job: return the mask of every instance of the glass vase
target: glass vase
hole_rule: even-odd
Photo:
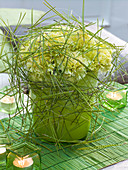
[[[58,141],[59,142],[72,142],[76,141],[80,139],[85,139],[87,136],[89,130],[91,118],[91,115],[93,107],[94,96],[92,92],[96,86],[97,82],[95,78],[95,74],[90,73],[83,79],[78,82],[76,86],[68,87],[68,90],[66,90],[62,92],[55,88],[50,87],[46,88],[34,86],[35,85],[31,86],[31,97],[33,109],[33,114],[34,128],[36,135],[43,139],[54,142]]]

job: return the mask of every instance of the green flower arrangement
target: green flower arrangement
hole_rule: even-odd
[[[28,84],[30,85],[31,93],[31,100],[33,104],[33,117],[35,128],[36,134],[44,139],[52,141],[74,141],[78,139],[81,139],[87,136],[89,128],[95,101],[94,97],[98,91],[96,91],[96,88],[98,80],[97,76],[99,71],[108,72],[112,67],[112,47],[100,41],[94,37],[88,34],[80,25],[76,26],[69,25],[65,26],[61,25],[56,25],[44,30],[36,35],[36,33],[32,34],[32,36],[23,42],[23,43],[20,47],[20,62],[25,66],[28,77]]]

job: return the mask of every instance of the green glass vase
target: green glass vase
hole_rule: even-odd
[[[71,87],[66,91],[61,92],[49,87],[47,88],[38,88],[34,86],[31,86],[31,96],[33,111],[33,116],[34,128],[36,135],[43,139],[54,142],[58,141],[61,142],[73,142],[80,139],[86,138],[89,130],[91,118],[91,115],[93,106],[94,96],[92,92],[97,83],[95,76],[97,76],[93,73],[89,73],[85,78],[79,81],[76,85]]]

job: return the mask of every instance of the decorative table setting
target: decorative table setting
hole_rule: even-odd
[[[20,17],[16,24],[11,25],[4,22],[4,18],[1,19],[0,42],[0,49],[1,53],[0,58],[0,129],[0,169],[17,170],[67,169],[107,169],[106,167],[128,159],[127,143],[128,137],[128,119],[127,92],[128,86],[123,75],[127,76],[127,70],[124,66],[127,62],[122,56],[127,48],[122,40],[120,45],[109,41],[100,35],[101,32],[113,40],[118,43],[119,39],[110,35],[102,28],[97,27],[92,23],[85,23],[84,18],[84,7],[82,13],[83,19],[79,20],[72,15],[61,14],[45,0],[44,3],[49,8],[48,12],[36,12],[34,16],[34,10],[29,11],[29,21],[22,23],[25,17],[24,13],[20,13]],[[43,23],[48,20],[50,11],[54,12],[55,16],[50,16],[55,22],[47,24]],[[53,19],[57,16],[58,20]]]

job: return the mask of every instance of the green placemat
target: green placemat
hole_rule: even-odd
[[[97,141],[93,142],[88,143],[90,144],[75,145],[77,146],[69,145],[58,146],[53,143],[47,143],[43,142],[41,143],[42,147],[40,146],[42,149],[42,154],[41,152],[42,160],[42,169],[75,169],[79,170],[84,169],[89,169],[91,170],[96,169],[100,169],[107,166],[114,164],[123,160],[124,160],[128,159],[128,143],[127,145],[128,137],[128,106],[121,110],[117,113],[106,112],[104,113],[106,118],[102,128],[96,133],[95,138]],[[20,124],[21,124],[23,120],[21,118],[15,117],[15,121],[13,121],[13,123],[10,127],[10,132],[14,131],[12,130],[17,128],[17,132]],[[7,129],[8,125],[8,121],[10,121],[6,118],[7,119],[3,119],[3,123]],[[16,138],[16,132],[12,137]],[[29,128],[29,121],[27,125]]]

